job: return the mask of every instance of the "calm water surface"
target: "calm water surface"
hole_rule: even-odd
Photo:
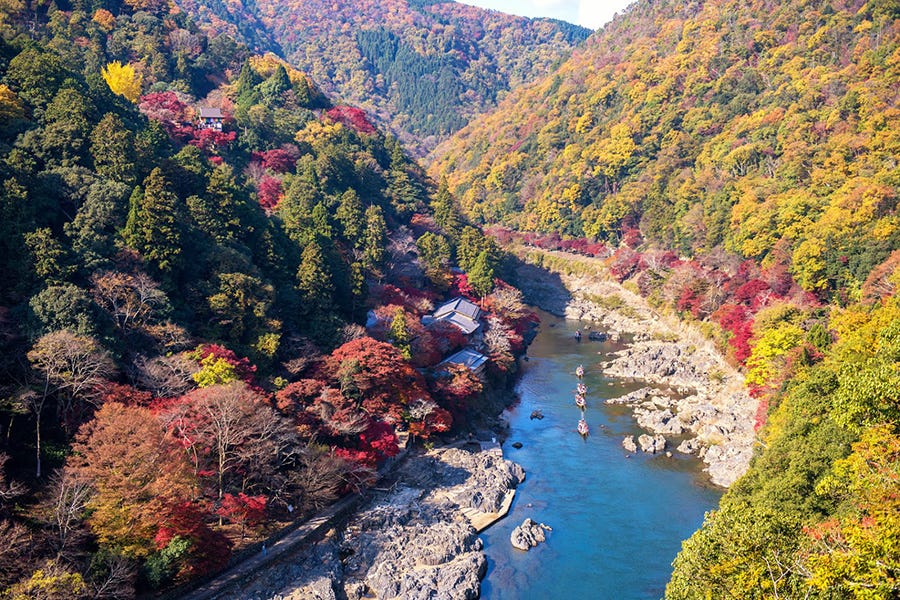
[[[603,377],[597,364],[620,345],[587,341],[574,343],[573,333],[585,325],[541,313],[541,331],[530,347],[518,389],[522,401],[510,411],[510,436],[503,449],[506,457],[522,465],[527,473],[509,516],[482,533],[489,562],[488,574],[482,584],[482,597],[491,600],[597,599],[638,600],[661,598],[681,542],[701,525],[704,513],[716,505],[721,493],[707,485],[699,461],[674,453],[673,458],[639,454],[628,458],[620,443],[625,435],[642,433],[627,408],[608,406],[603,401],[642,387]],[[547,542],[526,553],[513,549],[509,540],[512,529],[528,517],[553,527]],[[575,368],[584,364],[588,405],[585,416],[592,430],[586,441],[575,432],[580,413],[574,402]],[[542,409],[544,420],[529,419],[534,409]],[[515,440],[524,443],[518,451],[510,446]]]

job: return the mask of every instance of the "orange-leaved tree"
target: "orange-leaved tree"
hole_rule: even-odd
[[[143,557],[156,550],[155,537],[178,506],[191,497],[193,484],[190,467],[184,453],[155,416],[146,408],[127,406],[115,402],[106,404],[99,409],[94,420],[85,424],[79,432],[66,468],[89,481],[93,489],[92,498],[86,503],[90,513],[88,524],[102,545],[114,548],[126,556]]]

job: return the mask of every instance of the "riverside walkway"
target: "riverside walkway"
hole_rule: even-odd
[[[179,597],[185,600],[211,600],[226,592],[231,587],[243,581],[260,569],[281,559],[289,552],[319,535],[356,509],[361,503],[364,497],[360,494],[355,494],[339,501],[305,522],[289,533],[275,542],[263,551],[235,565],[204,585],[185,595]]]

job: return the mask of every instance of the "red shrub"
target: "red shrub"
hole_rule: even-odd
[[[269,176],[264,176],[259,183],[257,192],[259,205],[268,213],[275,209],[283,197],[283,191],[281,179]]]
[[[149,392],[135,388],[129,385],[115,383],[106,381],[97,390],[100,396],[100,403],[117,402],[129,406],[150,406],[153,400],[153,394]]]

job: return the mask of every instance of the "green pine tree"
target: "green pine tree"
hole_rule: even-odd
[[[182,258],[182,235],[181,226],[183,210],[177,195],[170,190],[169,184],[161,169],[156,167],[143,182],[143,190],[136,189],[131,201],[131,206],[125,231],[125,240],[128,245],[139,251],[150,264],[162,274],[170,274],[179,268]]]
[[[406,322],[406,315],[404,309],[400,306],[396,311],[392,320],[390,328],[390,335],[393,345],[399,349],[401,353],[408,361],[411,357],[410,337]]]
[[[469,284],[478,296],[482,298],[490,294],[494,287],[495,269],[492,263],[489,252],[486,250],[478,254],[468,272],[468,280]]]
[[[94,168],[98,174],[111,180],[131,185],[135,182],[136,153],[134,136],[118,116],[112,113],[107,113],[93,130],[90,137],[91,143],[90,151],[93,158]]]
[[[363,250],[363,262],[367,269],[372,270],[376,270],[382,266],[384,259],[387,240],[386,224],[380,207],[372,205],[365,212],[366,222],[366,227],[364,235]]]

